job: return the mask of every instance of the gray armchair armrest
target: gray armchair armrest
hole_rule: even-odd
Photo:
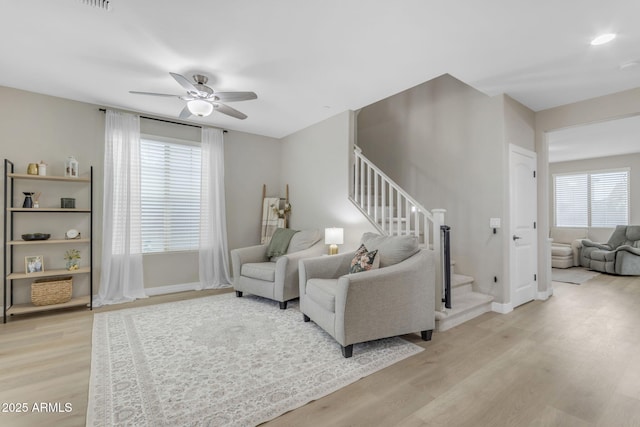
[[[355,251],[329,256],[322,256],[313,258],[301,259],[299,262],[299,289],[300,295],[306,295],[306,284],[309,279],[317,278],[322,279],[335,279],[349,272],[350,264],[355,255]]]
[[[640,256],[640,249],[627,245],[622,245],[617,248],[616,247],[616,252],[623,251],[628,252],[632,254]]]
[[[280,283],[281,279],[284,284],[281,295],[279,294],[280,290],[276,288],[276,299],[287,300],[298,296],[299,280],[299,273],[298,269],[300,260],[307,258],[316,257],[322,253],[325,246],[323,241],[320,241],[309,248],[301,251],[286,254],[278,258],[276,262],[275,277],[275,282]]]
[[[611,245],[592,242],[591,240],[587,239],[583,239],[581,244],[585,247],[596,247],[594,248],[610,251],[614,249],[610,246]]]
[[[246,263],[251,263],[264,262],[268,261],[266,254],[268,245],[258,245],[249,247],[235,249],[231,251],[232,266],[233,280],[235,285],[240,276],[241,266]]]

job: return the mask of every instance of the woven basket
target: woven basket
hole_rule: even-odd
[[[72,276],[63,277],[39,279],[34,281],[31,286],[31,298],[32,304],[39,306],[43,306],[68,302],[72,296]]]

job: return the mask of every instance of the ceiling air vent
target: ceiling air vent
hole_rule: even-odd
[[[111,7],[110,3],[112,3],[108,0],[78,0],[80,1],[80,3],[97,8],[107,11],[110,11]]]

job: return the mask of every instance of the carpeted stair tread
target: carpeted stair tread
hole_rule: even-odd
[[[436,312],[437,331],[444,331],[463,323],[491,310],[491,304],[494,298],[492,296],[470,291],[455,296],[452,302],[452,309],[447,309],[443,312],[439,311]]]
[[[451,287],[453,288],[462,286],[473,283],[474,279],[473,277],[460,274],[452,274]]]

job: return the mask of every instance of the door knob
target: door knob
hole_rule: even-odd
[[[513,235],[513,241],[515,241],[519,239],[521,239],[521,237],[516,235]]]

